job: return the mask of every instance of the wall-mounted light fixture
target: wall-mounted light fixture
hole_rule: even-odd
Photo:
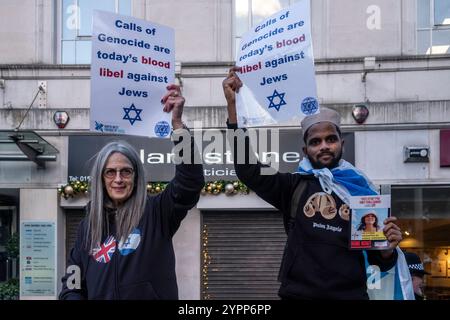
[[[360,124],[364,123],[369,115],[369,111],[365,104],[358,104],[354,106],[352,110],[352,115],[355,121],[359,124]]]
[[[53,118],[54,122],[58,127],[60,129],[64,129],[69,121],[70,119],[70,118],[67,112],[63,111],[56,111],[54,114]]]

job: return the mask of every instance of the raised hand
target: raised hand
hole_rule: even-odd
[[[161,101],[164,106],[163,111],[168,113],[172,112],[172,126],[174,130],[183,127],[182,116],[185,99],[182,95],[181,92],[180,86],[173,84],[167,85],[167,93],[162,97]]]
[[[227,101],[228,117],[230,123],[237,123],[236,109],[235,96],[236,92],[239,92],[240,87],[242,87],[242,83],[237,74],[235,73],[241,68],[237,67],[232,67],[229,71],[227,77],[223,80],[222,84],[225,97]]]

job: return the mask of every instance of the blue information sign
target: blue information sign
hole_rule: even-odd
[[[51,221],[22,221],[20,228],[20,285],[20,296],[54,296],[56,293],[56,255],[55,222]]]

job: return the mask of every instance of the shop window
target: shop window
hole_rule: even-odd
[[[234,25],[235,35],[235,44],[236,52],[242,37],[253,25],[256,25],[265,19],[280,10],[293,4],[299,0],[234,0],[235,21]]]
[[[417,0],[417,54],[450,54],[450,1],[446,0]]]
[[[399,218],[399,225],[403,232],[403,240],[400,245],[404,251],[413,252],[420,256],[424,265],[425,270],[432,274],[424,277],[426,282],[425,294],[427,299],[450,299],[450,186],[427,186],[392,186],[391,192],[392,200],[392,214]]]
[[[91,60],[91,45],[92,23],[92,14],[93,10],[100,10],[118,13],[125,15],[131,15],[131,0],[104,0],[100,1],[84,0],[63,0],[62,5],[61,40],[61,62],[64,64],[89,64]]]

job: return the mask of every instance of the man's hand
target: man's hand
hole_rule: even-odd
[[[402,239],[402,235],[401,230],[394,222],[398,219],[397,218],[392,216],[384,220],[385,227],[383,228],[383,232],[387,239],[389,243],[389,248],[385,250],[382,250],[381,253],[382,257],[386,259],[390,258],[393,253],[393,251],[398,245]]]
[[[167,86],[167,92],[160,101],[164,106],[163,111],[168,113],[172,111],[172,126],[174,130],[178,129],[183,127],[182,117],[183,109],[185,101],[184,97],[181,94],[180,86],[174,84],[170,84],[172,85]]]
[[[238,67],[234,67],[229,70],[228,76],[224,79],[222,84],[225,97],[227,101],[227,106],[229,123],[233,124],[237,123],[235,93],[240,91],[239,90],[242,85],[241,81],[236,73],[240,68]]]

